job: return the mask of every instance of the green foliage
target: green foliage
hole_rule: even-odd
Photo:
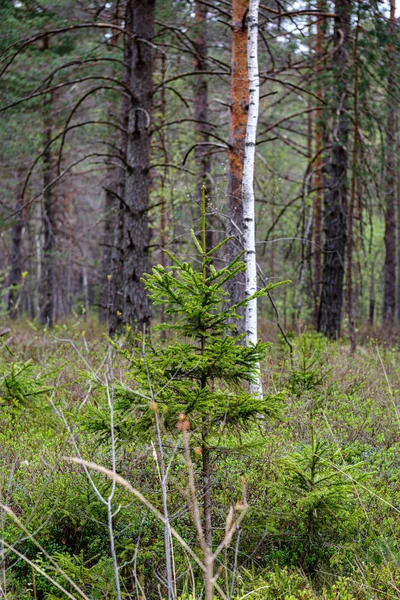
[[[93,600],[115,600],[117,597],[113,580],[112,564],[110,559],[104,556],[95,561],[91,560],[86,560],[82,551],[79,555],[72,556],[64,552],[55,552],[52,557],[65,574],[69,576],[80,589]],[[66,596],[50,583],[42,576],[38,575],[36,578],[36,585],[38,592],[44,594],[45,600],[60,600]],[[51,570],[52,577],[60,584],[73,594],[77,592],[66,581],[64,576],[54,571],[54,566]],[[45,570],[50,566],[49,561],[45,558],[38,556],[36,564]]]
[[[277,599],[288,600],[317,600],[318,596],[314,592],[310,584],[305,577],[294,571],[285,568],[279,569],[277,568],[272,571],[267,571],[261,574],[256,574],[250,570],[244,570],[241,575],[242,583],[242,588],[241,593],[236,596],[234,600],[240,600],[248,593],[250,598],[257,600],[273,600]]]
[[[307,339],[293,337],[294,352],[293,363],[276,343],[268,348],[272,360],[263,369],[277,389],[289,388],[282,408],[283,418],[270,429],[256,417],[242,424],[234,414],[231,428],[221,422],[221,415],[210,416],[207,442],[213,457],[212,486],[213,519],[216,533],[225,527],[226,510],[245,479],[250,508],[241,529],[234,599],[239,600],[246,594],[261,600],[366,600],[387,598],[398,585],[400,557],[400,525],[396,508],[400,502],[398,479],[399,450],[397,416],[373,348],[369,347],[351,358],[344,347],[307,334]],[[2,410],[0,434],[0,483],[5,499],[61,567],[95,600],[114,600],[115,594],[104,506],[99,502],[83,472],[59,460],[60,455],[76,454],[58,418],[42,412],[48,392],[29,398],[28,387],[40,381],[39,390],[49,385],[55,403],[75,425],[76,407],[87,396],[80,419],[89,423],[96,409],[104,421],[104,440],[76,426],[76,435],[82,454],[100,464],[109,465],[109,415],[103,407],[101,387],[89,397],[82,385],[81,364],[65,360],[65,345],[49,340],[47,350],[38,330],[27,332],[18,331],[18,343],[9,342],[16,359],[6,352],[1,368],[1,377],[10,377],[14,358],[16,374],[32,352],[55,380],[56,385],[33,363],[19,375],[24,401],[9,400],[13,409]],[[115,421],[123,433],[117,453],[117,470],[146,494],[158,508],[162,506],[157,469],[150,445],[138,443],[139,436],[148,439],[154,431],[156,414],[171,432],[177,432],[173,402],[185,407],[183,394],[190,388],[184,372],[172,399],[157,397],[164,378],[155,374],[156,386],[150,390],[147,381],[163,345],[145,339],[145,355],[140,348],[125,349],[114,357],[113,372],[118,372],[120,381],[114,385]],[[128,597],[135,597],[131,560],[137,551],[137,574],[148,600],[159,597],[154,565],[162,576],[165,558],[162,526],[119,488],[114,505],[122,507],[114,517],[116,549],[123,579]],[[11,563],[7,575],[10,600],[31,600],[35,586],[38,599],[62,598],[61,593],[23,562]],[[187,512],[181,461],[171,459],[168,481],[168,501],[175,527],[193,549],[197,538]],[[78,325],[66,324],[59,331],[63,338],[70,335],[96,373],[100,371],[105,351],[95,337],[84,342]],[[178,547],[174,551],[180,591],[201,597],[200,577],[183,583],[188,561]],[[29,539],[19,543],[19,550],[55,575],[52,567]],[[387,365],[389,381],[396,386],[399,353],[387,350]],[[246,383],[225,382],[215,376],[214,391],[232,395]],[[6,517],[4,535],[7,542],[14,545],[20,534],[16,525]],[[92,475],[103,496],[109,494],[110,484],[100,473]],[[193,431],[202,427],[200,403],[189,416]],[[176,345],[197,346],[186,336],[171,343],[170,360],[175,361]],[[235,547],[233,543],[225,558],[229,569],[233,568]],[[320,378],[302,380],[301,374],[314,370],[324,375]],[[196,478],[202,463],[200,454],[195,461]],[[190,382],[193,388],[198,387],[199,370]],[[299,387],[290,386],[295,371]],[[166,456],[171,456],[164,430]],[[145,398],[138,396],[138,388],[150,395]],[[37,506],[31,521],[31,508]],[[143,422],[148,409],[148,424]]]
[[[240,257],[217,271],[212,264],[213,254],[220,248],[221,244],[206,253],[202,251],[199,241],[193,234],[195,246],[200,256],[200,266],[196,269],[192,264],[180,261],[170,254],[173,265],[167,268],[156,266],[150,274],[143,278],[153,304],[164,304],[166,313],[179,316],[173,323],[157,325],[157,329],[172,330],[177,336],[173,342],[166,344],[154,344],[145,338],[131,351],[125,348],[122,352],[129,362],[132,385],[129,390],[120,385],[116,390],[116,409],[123,420],[123,429],[117,427],[120,436],[140,435],[146,438],[154,433],[155,413],[162,415],[164,425],[170,431],[176,431],[179,415],[183,414],[189,419],[192,431],[203,436],[212,435],[227,429],[247,428],[260,416],[269,418],[278,416],[284,394],[278,393],[259,398],[251,393],[247,386],[257,380],[260,363],[266,355],[268,344],[260,342],[247,346],[243,346],[243,336],[237,334],[234,322],[240,318],[236,310],[255,297],[264,295],[277,284],[269,285],[251,297],[235,305],[229,305],[229,297],[223,286],[246,268]],[[87,423],[89,430],[106,430],[106,419],[102,411],[95,410]]]
[[[308,395],[312,392],[316,391],[326,379],[327,374],[327,370],[324,366],[322,353],[326,345],[326,339],[321,335],[308,335],[304,334],[299,341],[297,351],[298,358],[297,363],[293,368],[289,383],[290,390],[299,397],[305,394]]]
[[[21,408],[26,407],[33,408],[40,397],[48,393],[52,389],[45,384],[46,376],[41,376],[34,365],[32,359],[25,362],[14,362],[9,366],[3,367],[0,372],[0,403],[4,406]]]
[[[394,599],[393,590],[396,586],[396,578],[399,574],[398,566],[387,565],[382,568],[370,565],[362,564],[363,574],[362,583],[357,582],[354,578],[344,576],[325,580],[323,585],[315,586],[300,572],[286,568],[270,570],[260,574],[256,574],[249,570],[244,570],[241,574],[241,593],[235,596],[235,600],[241,600],[247,597],[257,600],[368,600],[375,598],[380,600],[389,597]]]
[[[181,435],[183,428],[191,430],[190,443],[198,449],[194,455],[202,460],[197,461],[196,472],[201,465],[201,476],[197,481],[200,490],[204,485],[214,500],[220,488],[210,456],[221,452],[221,447],[229,434],[247,431],[261,419],[271,419],[280,413],[284,394],[276,393],[262,397],[251,392],[250,385],[258,380],[260,369],[260,363],[265,357],[268,345],[261,342],[244,346],[244,336],[237,334],[235,323],[239,318],[237,309],[277,286],[268,286],[253,296],[235,305],[230,305],[228,295],[223,286],[246,268],[239,257],[226,266],[217,270],[212,263],[213,256],[222,244],[207,252],[205,246],[205,228],[204,224],[202,246],[193,233],[193,242],[200,258],[197,269],[192,263],[182,262],[171,254],[172,266],[167,268],[160,266],[154,267],[152,273],[144,277],[146,287],[154,304],[164,305],[166,314],[175,316],[173,323],[160,325],[156,328],[174,332],[174,339],[166,343],[154,343],[143,335],[132,349],[125,348],[120,351],[129,364],[128,374],[129,386],[122,384],[103,390],[108,402],[88,414],[84,421],[87,429],[101,434],[103,440],[107,438],[110,430],[108,405],[112,394],[114,399],[113,426],[122,447],[137,440],[165,440],[165,433]],[[203,506],[204,523],[211,523],[213,508],[204,501]],[[110,341],[117,350],[119,343]],[[240,447],[240,438],[235,444]],[[203,523],[205,537],[207,533]]]
[[[327,527],[332,520],[340,520],[343,524],[347,517],[354,491],[353,477],[358,465],[344,465],[340,450],[333,450],[327,442],[316,439],[313,435],[311,445],[303,445],[302,449],[287,456],[281,463],[281,475],[284,488],[293,501],[297,511],[307,520],[307,535],[310,540],[317,537],[323,527]]]

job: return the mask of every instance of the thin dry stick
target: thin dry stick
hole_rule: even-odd
[[[64,457],[65,461],[71,462],[104,474],[111,479],[115,479],[115,481],[124,487],[131,493],[151,512],[165,525],[165,520],[163,515],[157,508],[152,505],[150,501],[145,498],[141,492],[133,487],[126,479],[110,470],[95,463],[74,457]],[[205,570],[205,566],[196,554],[175,529],[171,526],[170,526],[172,534],[201,569],[204,573]],[[217,584],[214,584],[217,590],[224,600],[229,600],[225,594]]]
[[[116,486],[115,480],[113,480],[111,490],[107,500],[107,506],[108,526],[110,542],[110,546],[112,558],[115,582],[118,600],[122,600],[118,563],[115,547],[115,543],[113,527],[113,502]],[[113,400],[110,393],[107,376],[106,374],[106,389],[107,397],[110,413],[111,450],[112,456],[112,470],[115,474],[116,470],[115,438],[114,423],[114,411]]]
[[[234,563],[232,577],[231,583],[230,594],[229,599],[231,600],[233,596],[236,580],[237,567],[238,557],[241,530],[239,528],[236,543],[235,553],[234,558]]]
[[[159,473],[162,492],[163,504],[163,511],[166,524],[165,526],[164,537],[166,561],[168,600],[174,600],[176,596],[176,591],[174,583],[176,580],[174,569],[173,548],[168,507],[167,487],[168,469],[166,470],[162,443],[159,417],[158,412],[158,408],[156,403],[146,357],[145,346],[145,335],[143,335],[142,355],[145,360],[146,374],[153,407],[156,425],[158,448],[158,454],[155,450],[155,456]]]
[[[243,520],[248,509],[247,501],[244,494],[244,499],[243,504],[237,506],[235,510],[240,510],[241,512],[239,516],[233,523],[230,528],[227,532],[225,537],[220,544],[212,556],[213,556],[214,561],[224,548],[228,548],[231,542],[233,536],[239,529],[240,525]]]
[[[204,572],[205,584],[207,584],[206,577],[214,586],[220,574],[218,571],[214,577],[214,567],[216,559],[223,550],[229,546],[233,536],[239,529],[241,523],[247,511],[248,507],[245,490],[243,487],[243,499],[242,504],[237,506],[236,509],[242,512],[235,521],[233,517],[234,513],[232,508],[228,515],[226,527],[226,533],[224,538],[217,548],[214,553],[212,551],[206,543],[202,526],[199,507],[196,490],[193,465],[190,454],[189,435],[187,428],[185,426],[186,421],[182,421],[182,429],[184,445],[186,465],[188,469],[189,477],[189,491],[191,503],[190,507],[193,520],[195,524],[199,540],[203,553],[204,566],[208,569]]]

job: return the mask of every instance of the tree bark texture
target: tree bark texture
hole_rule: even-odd
[[[99,314],[101,322],[109,322],[110,313],[112,309],[112,299],[111,295],[112,283],[112,258],[113,252],[114,232],[117,218],[116,209],[118,205],[116,196],[117,184],[114,165],[110,165],[105,187],[105,213],[104,220],[103,243],[102,261],[101,270],[101,291],[100,312]]]
[[[42,267],[41,270],[41,321],[51,327],[54,319],[55,285],[55,262],[56,240],[56,206],[52,188],[50,184],[53,179],[53,169],[52,158],[50,148],[44,153],[43,189],[44,187],[42,213],[43,235]],[[45,142],[46,144],[52,139],[51,126],[48,121],[45,126]]]
[[[243,202],[243,222],[244,244],[246,263],[246,297],[253,295],[257,290],[257,267],[255,221],[254,169],[255,165],[255,152],[259,111],[259,81],[258,58],[258,20],[259,0],[250,0],[248,22],[248,65],[249,87],[249,104],[243,172],[242,192]],[[246,338],[247,344],[256,344],[258,340],[257,299],[255,298],[246,305],[245,316]],[[258,382],[251,386],[252,392],[262,397],[262,388],[261,379],[259,375]]]
[[[12,227],[10,261],[11,265],[8,283],[9,288],[8,305],[9,317],[16,318],[18,314],[19,304],[19,300],[21,291],[20,287],[22,283],[23,259],[23,241],[25,224],[24,217],[22,191],[24,180],[24,169],[18,167],[17,172],[18,181],[17,182],[17,189],[15,209],[16,213]]]
[[[247,60],[248,25],[247,21],[249,6],[249,0],[232,0],[232,47],[231,70],[231,96],[229,134],[228,167],[227,212],[227,236],[233,236],[233,241],[227,245],[228,260],[233,260],[238,253],[243,250],[243,209],[242,192],[243,172],[249,99],[249,80]],[[241,274],[234,281],[230,283],[228,289],[233,304],[245,297],[245,275]],[[244,332],[244,321],[242,329]]]
[[[346,287],[346,296],[350,344],[352,354],[356,349],[356,338],[355,315],[354,299],[353,280],[353,247],[355,247],[356,232],[355,227],[357,223],[355,212],[357,203],[356,192],[358,157],[359,129],[359,116],[358,97],[359,75],[358,52],[359,20],[359,13],[357,19],[353,56],[354,74],[354,86],[353,93],[354,115],[353,140],[352,161],[352,168],[350,194],[350,202],[348,220],[347,266]]]
[[[141,278],[149,269],[148,251],[150,235],[148,217],[148,212],[150,185],[150,148],[152,96],[153,47],[155,8],[155,0],[144,0],[140,2],[129,0],[128,5],[132,12],[133,36],[128,38],[131,45],[129,114],[127,148],[127,166],[125,178],[123,237],[122,246],[122,291],[123,295],[122,316],[122,323],[131,325],[139,330],[150,323],[150,304]]]
[[[51,327],[54,320],[55,292],[55,274],[56,230],[56,203],[51,184],[54,177],[54,169],[52,153],[49,146],[43,154],[43,193],[42,216],[43,238],[42,256],[41,279],[40,285],[41,289],[41,321]],[[51,109],[53,101],[52,93],[50,97],[46,102],[46,107],[47,113],[45,117],[44,130],[44,145],[47,146],[50,142],[52,138],[52,122]]]
[[[395,14],[395,0],[390,0],[390,33],[391,39],[388,50],[388,99],[386,155],[385,196],[385,250],[384,283],[383,320],[386,324],[395,321],[396,311],[396,233],[395,210],[395,180],[396,114],[396,94],[397,88],[395,72],[393,65],[393,61],[395,61],[395,50],[394,39],[396,23]]]
[[[54,92],[50,92],[45,99],[44,114],[44,122],[43,141],[45,149],[43,156],[43,192],[42,215],[43,240],[42,255],[41,278],[40,284],[41,296],[41,311],[40,318],[42,322],[50,327],[53,325],[55,300],[55,261],[56,239],[56,204],[51,183],[54,178],[54,166],[51,148],[53,117]],[[50,47],[50,41],[47,36],[43,38],[43,51],[46,52]]]
[[[314,285],[315,308],[319,306],[321,291],[322,269],[322,209],[323,187],[323,160],[324,130],[325,126],[324,119],[324,112],[322,108],[322,104],[324,96],[323,85],[321,80],[322,68],[321,64],[324,47],[324,21],[323,17],[319,17],[317,21],[316,46],[315,50],[317,63],[315,68],[317,79],[317,88],[316,95],[321,109],[317,112],[315,128],[315,151],[316,155],[315,168],[315,186],[316,190],[314,200]],[[323,12],[325,8],[325,4],[324,0],[319,0],[317,8]],[[314,314],[318,315],[318,308],[316,308]]]
[[[123,324],[123,261],[123,244],[125,209],[125,190],[128,135],[130,100],[128,93],[122,96],[120,115],[121,130],[119,144],[119,153],[122,160],[119,168],[114,171],[115,181],[109,181],[112,185],[110,195],[114,197],[114,214],[110,214],[113,232],[112,245],[109,290],[110,304],[109,308],[108,323],[109,334],[114,334],[122,328]],[[132,2],[128,1],[125,6],[124,25],[126,33],[123,37],[124,51],[123,82],[128,90],[131,84],[132,52],[133,18]],[[110,196],[107,201],[112,201]],[[104,297],[101,304],[105,302]]]
[[[203,145],[196,146],[194,153],[196,165],[196,190],[195,194],[196,202],[200,208],[202,189],[204,185],[206,194],[208,218],[207,237],[207,248],[213,247],[213,230],[214,226],[212,216],[210,197],[209,172],[210,174],[210,159],[209,148],[205,145],[209,140],[209,123],[208,88],[207,76],[203,74],[207,69],[207,57],[208,51],[206,22],[207,14],[207,6],[196,0],[195,3],[196,35],[194,39],[194,46],[196,51],[194,69],[198,74],[195,79],[194,100],[194,108],[195,124],[197,135],[197,142]]]
[[[368,318],[368,322],[372,327],[374,323],[375,307],[375,256],[372,260],[371,265],[370,285],[369,288],[369,299]]]
[[[166,166],[161,172],[160,177],[161,204],[160,205],[160,264],[165,268],[167,265],[165,250],[167,242],[168,216],[167,212],[166,191],[166,186],[168,170]],[[159,135],[161,152],[165,163],[168,163],[168,158],[165,134],[166,108],[165,86],[163,85],[161,92],[160,115],[161,116],[160,123],[161,126]],[[166,76],[166,59],[165,54],[161,54],[161,70],[162,80],[164,83]],[[160,307],[160,319],[161,323],[165,323],[165,306],[163,303]],[[161,334],[162,339],[166,339],[166,331],[162,331]]]
[[[208,124],[208,84],[207,79],[204,73],[207,69],[207,45],[206,26],[207,6],[196,0],[195,4],[196,34],[194,40],[194,46],[196,51],[194,68],[198,74],[195,79],[194,100],[194,114],[196,122],[197,141],[201,143],[208,142],[209,138],[208,132],[209,128]],[[210,168],[210,160],[208,148],[200,145],[196,147],[194,152],[198,176],[197,178],[196,195],[199,205],[201,200],[201,188],[204,184],[207,190],[208,179],[208,175]]]
[[[340,336],[343,298],[343,287],[347,233],[346,227],[347,211],[347,179],[349,124],[348,111],[348,84],[350,63],[349,59],[350,49],[350,24],[351,0],[336,0],[335,7],[334,42],[335,50],[332,60],[332,85],[333,89],[332,102],[332,109],[333,129],[331,155],[329,170],[329,189],[324,200],[324,225],[325,239],[321,299],[318,323],[318,330],[328,337],[336,339]]]
[[[400,322],[400,174],[399,143],[397,139],[395,149],[395,177],[396,187],[395,194],[396,192],[397,214],[397,307],[397,321]],[[399,125],[399,116],[400,115],[396,114],[396,131],[398,131]]]

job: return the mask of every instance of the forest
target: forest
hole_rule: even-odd
[[[400,9],[391,0],[0,0],[0,597],[9,600],[377,600],[400,599]]]

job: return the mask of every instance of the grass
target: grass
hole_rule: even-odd
[[[214,540],[222,538],[229,506],[239,501],[245,481],[249,509],[239,534],[221,559],[220,585],[235,598],[344,599],[399,598],[400,487],[398,482],[400,428],[398,402],[400,360],[397,346],[368,340],[351,356],[346,342],[331,343],[312,333],[291,336],[294,352],[291,358],[284,342],[277,337],[263,366],[264,389],[271,392],[287,391],[280,420],[266,426],[263,421],[249,432],[239,433],[240,447],[231,434],[214,440],[218,453],[213,501]],[[31,361],[29,381],[45,383],[49,388],[23,405],[2,395],[0,451],[1,502],[12,509],[42,546],[91,599],[116,598],[106,514],[83,470],[60,459],[64,456],[77,456],[110,468],[110,443],[87,430],[87,422],[92,410],[108,411],[103,392],[96,384],[94,374],[107,372],[114,382],[126,382],[129,377],[128,365],[121,356],[111,356],[100,324],[75,320],[57,326],[51,333],[24,321],[13,323],[0,354],[3,381],[13,363]],[[162,524],[125,490],[117,487],[113,528],[123,598],[163,596],[164,543]],[[117,447],[115,469],[160,509],[163,503],[154,446],[129,440]],[[176,530],[196,552],[198,543],[186,500],[187,472],[179,449],[174,451],[169,437],[165,437],[165,459],[170,462],[168,485],[169,512]],[[39,572],[9,551],[3,561],[2,589],[10,599],[66,597]],[[77,597],[69,583],[52,566],[49,560],[3,511],[1,518],[2,538]],[[175,550],[175,565],[181,597],[202,593],[197,570],[177,543]],[[99,473],[91,473],[97,487],[105,497],[113,484]],[[312,477],[299,477],[299,464],[305,475],[314,468]]]

